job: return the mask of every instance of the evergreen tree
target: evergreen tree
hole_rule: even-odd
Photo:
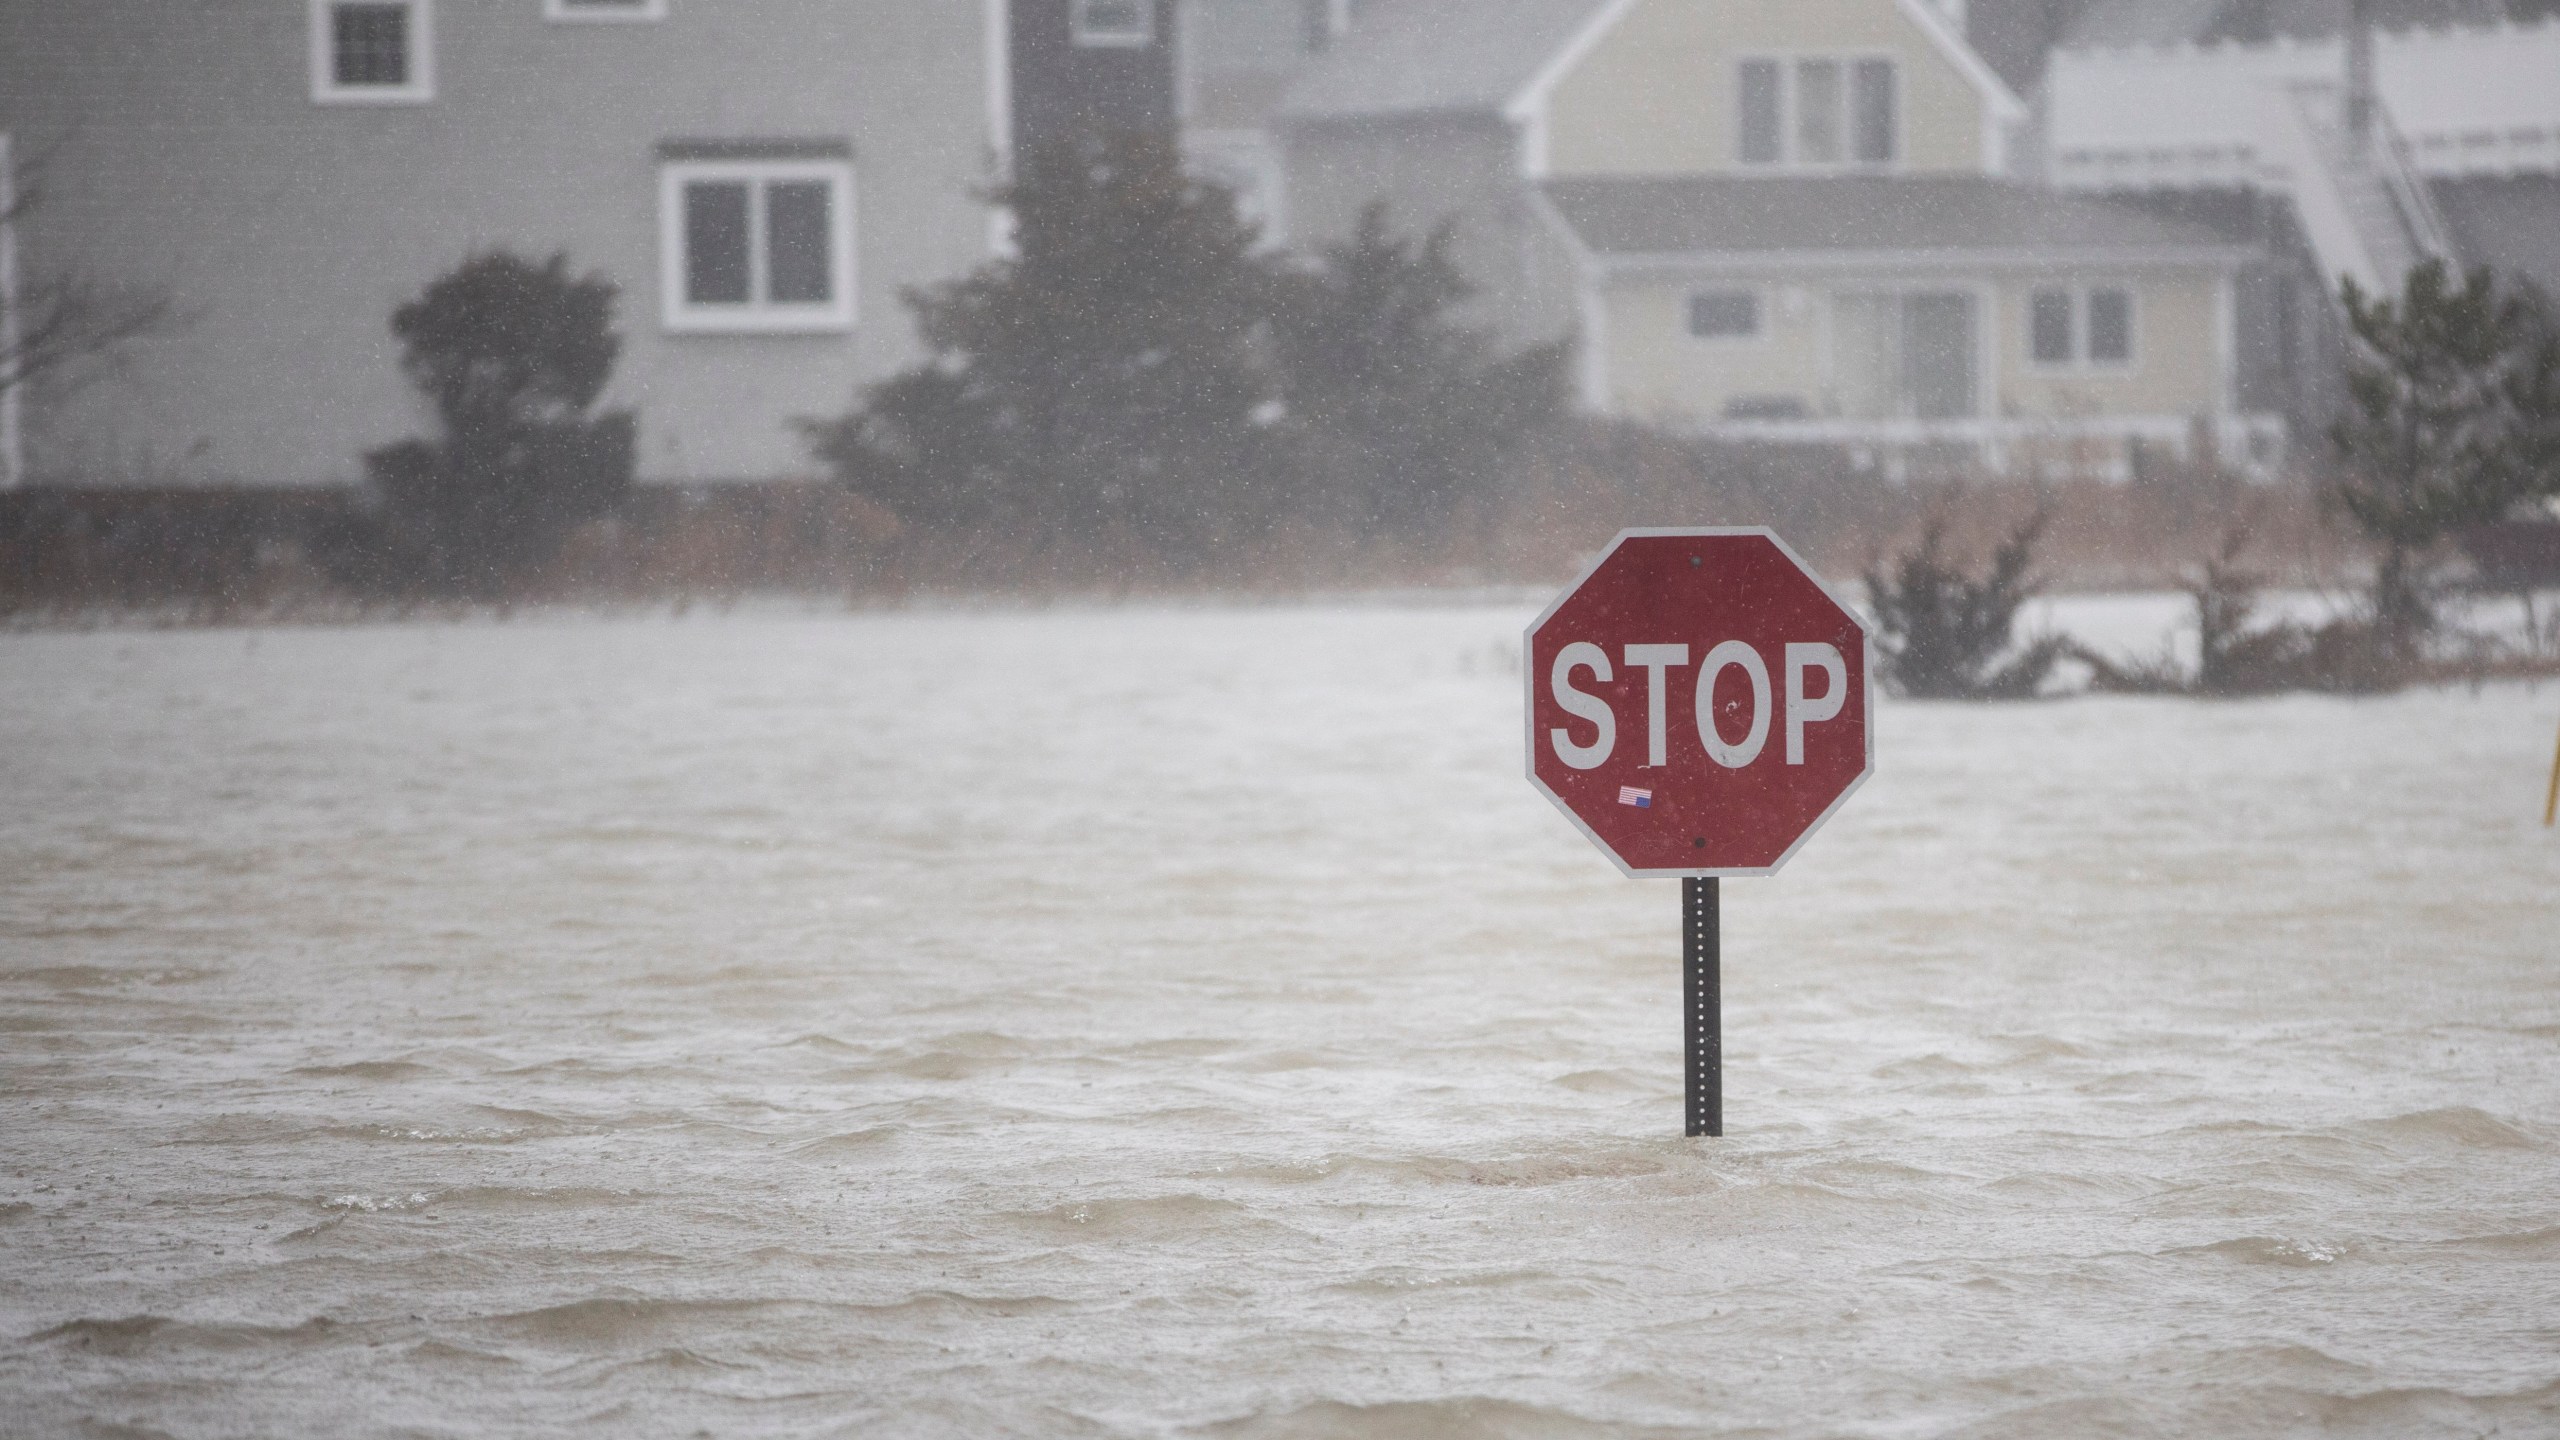
[[[2540,305],[2527,297],[2500,294],[2487,268],[2473,269],[2456,284],[2440,260],[2413,267],[2400,298],[2369,298],[2350,278],[2341,289],[2354,347],[2346,378],[2350,407],[2331,429],[2341,462],[2331,493],[2345,513],[2381,551],[2371,597],[2377,640],[2395,656],[2406,660],[2435,622],[2427,553],[2454,530],[2499,519],[2520,500],[2549,485],[2550,415],[2560,408],[2560,365]],[[2543,412],[2543,439],[2535,436],[2537,405]]]
[[[1258,358],[1278,276],[1255,255],[1256,235],[1224,189],[1186,177],[1168,144],[1133,134],[1099,146],[1056,146],[1022,155],[1017,178],[993,197],[1012,214],[1016,252],[955,283],[909,297],[933,359],[874,388],[856,415],[806,427],[819,459],[909,520],[1037,537],[1064,535],[1138,544],[1178,563],[1194,563],[1261,526],[1275,510],[1269,384]]]
[[[1456,323],[1453,312],[1477,290],[1451,259],[1452,230],[1445,223],[1417,244],[1391,235],[1383,204],[1371,203],[1348,241],[1327,247],[1316,270],[1295,278],[1276,328],[1276,357],[1296,470],[1310,500],[1338,523],[1411,535],[1443,523],[1460,500],[1483,492],[1526,435],[1562,414],[1566,341],[1498,357],[1485,333]]]

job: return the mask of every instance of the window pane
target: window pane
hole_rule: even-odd
[[[824,304],[832,298],[831,263],[829,237],[830,187],[824,180],[773,182],[766,187],[769,300],[783,304]]]
[[[1113,45],[1144,46],[1152,41],[1152,0],[1074,0],[1072,19],[1073,42],[1080,45]]]
[[[1833,380],[1839,413],[1850,419],[1888,419],[1901,413],[1901,310],[1899,298],[1890,294],[1845,293],[1833,298]]]
[[[1750,164],[1775,164],[1780,158],[1779,70],[1775,61],[1747,60],[1739,66],[1739,161]]]
[[[686,299],[689,304],[745,304],[749,299],[748,187],[744,181],[690,182],[684,186],[684,222]]]
[[[2092,362],[2125,364],[2131,357],[2131,338],[2130,295],[2122,289],[2098,289],[2090,292],[2088,298],[2088,357]]]
[[[1796,66],[1796,102],[1797,108],[1796,159],[1808,163],[1835,163],[1842,159],[1842,87],[1839,63],[1831,60],[1803,60]]]
[[[2030,303],[2031,352],[2035,362],[2046,364],[2067,364],[2073,357],[2073,307],[2070,292],[2056,289],[2040,289],[2033,292]]]
[[[1974,414],[1975,355],[1972,296],[1962,294],[1916,294],[1905,297],[1903,305],[1903,391],[1909,414],[1922,419],[1964,418]]]
[[[331,6],[332,72],[335,85],[346,87],[369,86],[403,86],[409,83],[409,8],[403,3],[338,3]]]
[[[1896,71],[1891,60],[1868,60],[1858,62],[1854,71],[1854,156],[1861,163],[1886,163],[1894,160],[1897,123]]]
[[[1760,333],[1758,294],[1748,291],[1715,291],[1692,295],[1689,304],[1689,330],[1695,337],[1747,337]]]

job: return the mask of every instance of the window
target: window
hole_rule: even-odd
[[[1714,339],[1744,339],[1757,337],[1761,330],[1760,298],[1756,292],[1745,290],[1727,290],[1694,293],[1688,301],[1688,331],[1694,337]]]
[[[434,96],[434,56],[431,0],[310,0],[309,31],[311,99],[317,104],[426,103]]]
[[[781,143],[759,159],[730,153],[669,159],[661,173],[664,322],[669,330],[696,332],[823,332],[849,329],[853,323],[852,172],[846,159],[813,157],[813,149],[845,154],[842,145]],[[734,152],[758,146],[666,146],[664,151]]]
[[[1778,164],[1783,158],[1780,131],[1781,96],[1777,63],[1769,60],[1747,60],[1741,63],[1738,86],[1740,100],[1739,157],[1744,164]]]
[[[1077,47],[1142,48],[1154,44],[1154,0],[1071,0],[1071,41]]]
[[[2074,288],[2056,286],[2034,289],[2029,298],[2029,353],[2035,365],[2048,368],[2129,366],[2133,358],[2133,303],[2129,290],[2113,286]]]
[[[2087,359],[2093,364],[2127,365],[2132,357],[2131,334],[2131,301],[2129,293],[2120,289],[2094,289],[2087,293]]]
[[[1737,69],[1737,158],[1744,165],[1822,167],[1890,165],[1899,155],[1898,75],[1893,61],[1813,56],[1786,62],[1762,58],[1742,60]]]
[[[667,0],[544,0],[544,15],[550,21],[573,21],[624,22],[663,20],[667,12]]]
[[[2047,365],[2067,365],[2075,358],[2074,298],[2068,290],[2040,289],[2032,294],[2030,320],[2032,357],[2037,363]]]
[[[1976,297],[1971,292],[1845,293],[1833,299],[1834,380],[1842,415],[1852,419],[1963,419],[1977,415]]]

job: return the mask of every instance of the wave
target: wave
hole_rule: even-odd
[[[2393,1139],[2431,1143],[2449,1141],[2464,1146],[2482,1148],[2542,1148],[2545,1142],[2511,1123],[2471,1106],[2452,1106],[2400,1115],[2356,1127],[2376,1131]]]
[[[1362,1404],[1330,1399],[1250,1415],[1203,1427],[1195,1433],[1238,1440],[1326,1440],[1352,1434],[1368,1440],[1445,1440],[1456,1435],[1475,1440],[1586,1440],[1683,1432],[1654,1431],[1590,1419],[1562,1409],[1497,1398],[1472,1396]]]
[[[240,1323],[188,1322],[150,1312],[114,1318],[81,1318],[63,1322],[25,1337],[29,1343],[52,1343],[117,1357],[157,1354],[180,1349],[238,1349],[279,1344],[313,1344],[338,1338],[347,1328],[325,1317],[316,1317],[289,1328]]]
[[[1001,1213],[997,1219],[1062,1240],[1107,1238],[1159,1242],[1194,1238],[1207,1231],[1226,1229],[1245,1223],[1264,1224],[1247,1207],[1234,1201],[1188,1193],[1134,1198],[1100,1198],[1075,1201],[1040,1210]]]
[[[1390,1156],[1336,1153],[1303,1159],[1231,1166],[1220,1173],[1222,1178],[1296,1184],[1356,1177],[1419,1185],[1459,1184],[1511,1188],[1534,1188],[1588,1179],[1618,1179],[1657,1174],[1669,1168],[1668,1160],[1651,1150],[1631,1148],[1490,1160],[1438,1155]]]
[[[868,1154],[894,1141],[907,1131],[908,1126],[891,1123],[832,1135],[808,1141],[793,1147],[790,1152],[795,1155],[816,1158]]]
[[[909,1324],[933,1318],[1016,1318],[1074,1308],[1071,1301],[1042,1294],[982,1296],[934,1289],[878,1303],[852,1303],[789,1298],[677,1298],[630,1295],[597,1296],[490,1317],[479,1323],[534,1343],[585,1348],[664,1340],[698,1330],[732,1337],[756,1326],[797,1317],[826,1317]]]
[[[2263,1236],[2246,1236],[2200,1246],[2182,1247],[2161,1252],[2162,1256],[2208,1255],[2250,1263],[2292,1268],[2314,1268],[2334,1264],[2355,1254],[2358,1248],[2346,1242]]]
[[[320,1078],[395,1081],[431,1076],[437,1073],[432,1067],[405,1060],[355,1061],[336,1065],[317,1065],[294,1067],[288,1074]]]

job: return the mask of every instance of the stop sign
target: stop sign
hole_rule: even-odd
[[[1631,876],[1755,875],[1773,873],[1872,770],[1872,744],[1867,635],[1861,622],[1766,528],[1626,529],[1526,631],[1528,769],[1531,781]]]

